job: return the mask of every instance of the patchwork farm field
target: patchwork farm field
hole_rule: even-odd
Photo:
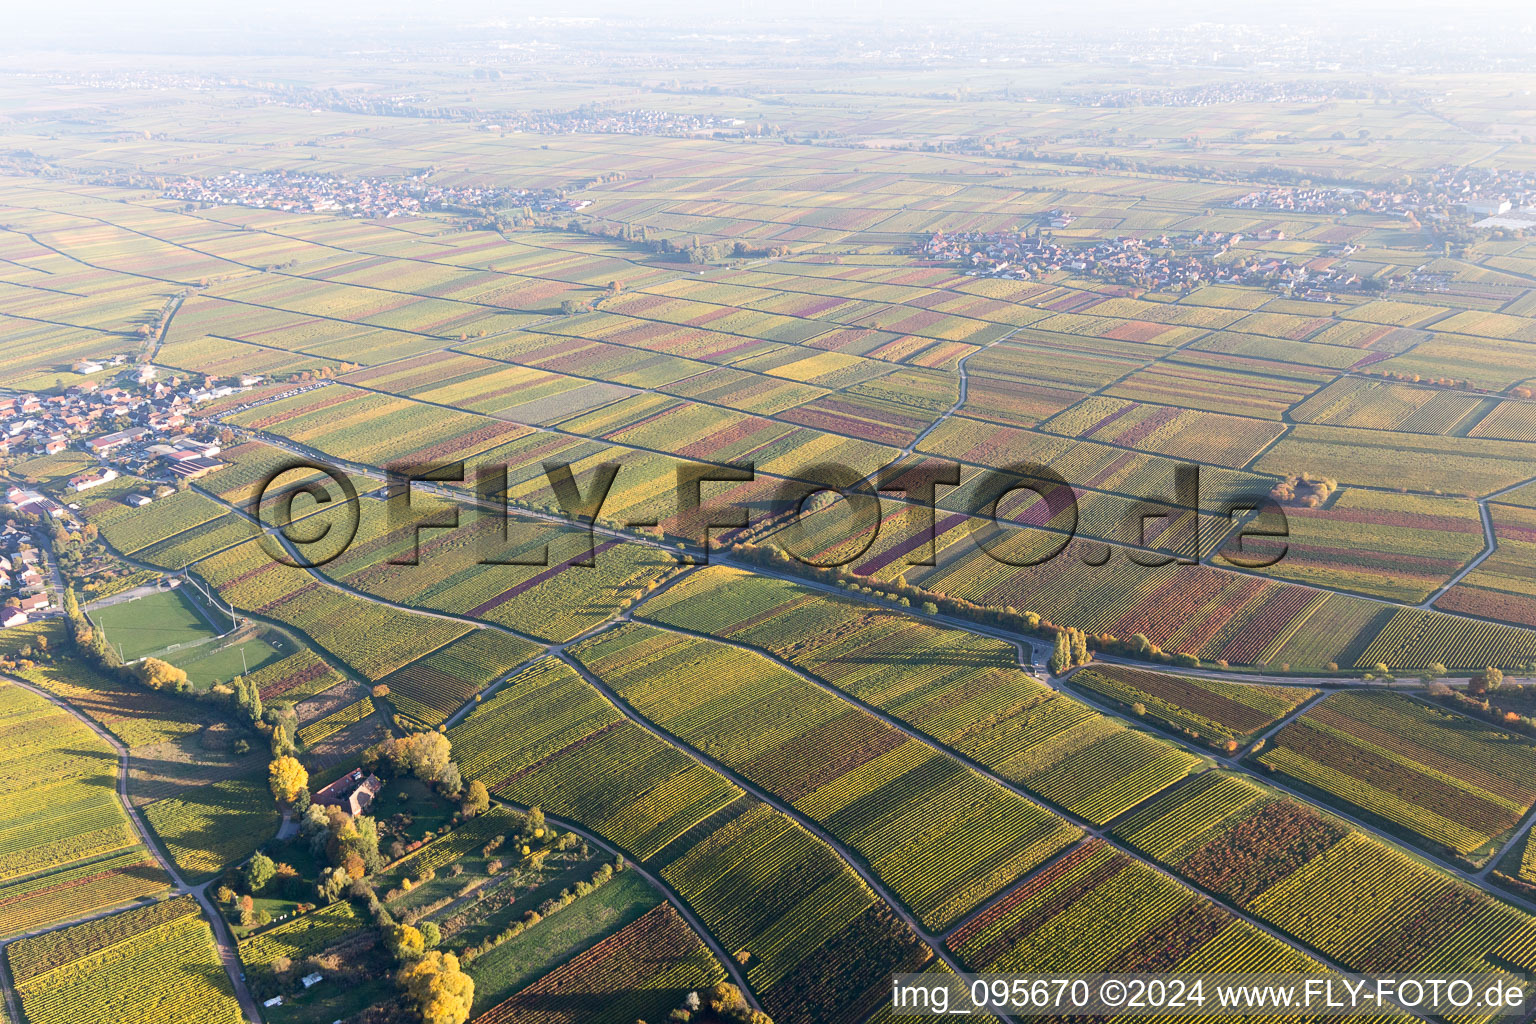
[[[974,971],[1021,972],[1046,969],[1093,973],[1154,973],[1167,971],[1300,972],[1317,969],[1316,961],[1232,915],[1229,911],[1115,850],[1101,840],[1092,838],[998,901],[951,936],[947,942]]]
[[[1392,827],[1411,839],[1458,854],[1486,859],[1490,842],[1515,827],[1536,800],[1536,746],[1530,740],[1403,696],[1384,693],[1338,693],[1330,696],[1279,732],[1257,756],[1260,765]]]
[[[6,798],[0,817],[0,934],[26,931],[166,891],[170,882],[135,835],[116,792],[118,757],[99,737],[71,714],[13,682],[0,682],[0,734],[5,737],[0,789]]]
[[[1323,33],[1168,21],[1152,9],[1023,31],[970,11],[906,33],[898,11],[858,25],[708,10],[681,27],[658,15],[455,26],[436,7],[350,35],[345,15],[291,47],[304,19],[271,19],[213,56],[192,52],[222,26],[218,11],[129,52],[132,32],[89,54],[35,45],[22,18],[0,96],[0,604],[0,960],[10,981],[0,1018],[42,1023],[440,1024],[898,1024],[890,979],[905,972],[1494,974],[1530,989],[1536,953],[1536,118],[1530,35],[1474,16],[1429,32],[1412,9],[1362,30],[1340,9]],[[72,35],[112,30],[110,11]]]
[[[13,943],[5,950],[19,999],[28,1020],[41,1023],[89,1020],[182,1024],[230,1024],[243,1018],[228,977],[221,970],[208,923],[191,897],[183,896],[147,907]]]
[[[1084,669],[1071,676],[1072,685],[1200,741],[1229,751],[1292,713],[1320,692],[1308,688],[1251,685],[1204,677],[1175,675],[1125,666],[1107,664]]]
[[[856,1019],[871,1009],[887,968],[925,960],[916,938],[838,856],[780,812],[748,798],[732,783],[628,721],[571,667],[556,659],[545,659],[516,678],[450,732],[464,771],[489,781],[497,794],[591,826],[662,875],[727,947],[750,951],[748,978],[767,1003],[788,1011],[793,1019],[811,1008],[802,1002],[824,970],[855,983],[817,1011],[835,1019]]]
[[[700,750],[710,752],[744,777],[803,812],[858,852],[925,922],[938,931],[1076,838],[1078,833],[1059,819],[842,701],[762,657],[696,637],[630,624],[573,647],[571,654],[648,720]],[[761,719],[740,709],[775,707],[776,728],[767,731]],[[680,693],[675,680],[689,677],[717,681]],[[1009,826],[979,830],[972,815]],[[930,838],[916,846],[906,838],[920,831]]]
[[[621,1017],[657,1017],[682,1005],[688,991],[697,991],[723,979],[725,973],[671,906],[664,904],[477,1017],[476,1021],[492,1024],[515,1021],[542,1024],[571,1024],[592,1019],[593,1013],[615,1013]],[[643,986],[635,987],[638,978],[644,978]]]
[[[1355,971],[1498,970],[1505,964],[1522,965],[1531,962],[1533,933],[1531,916],[1321,812],[1237,776],[1212,771],[1158,801],[1116,827],[1116,835],[1186,879]]]
[[[1183,777],[1197,765],[1197,758],[1163,741],[1134,730],[1036,682],[1020,668],[1011,645],[955,630],[943,629],[783,582],[728,568],[714,567],[696,574],[646,605],[643,615],[671,625],[761,647],[811,675],[935,739],[1050,802],[1100,825]]]

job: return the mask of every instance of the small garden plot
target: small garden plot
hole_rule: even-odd
[[[456,891],[474,888],[467,896],[434,913],[448,945],[463,951],[467,962],[498,947],[505,940],[508,929],[540,905],[583,882],[590,884],[593,874],[612,859],[582,841],[566,840],[567,849],[546,849],[537,858],[521,856],[522,836],[510,835],[507,841],[491,850],[494,840],[457,863],[464,867],[455,884]],[[494,861],[504,862],[494,875],[486,867]]]
[[[611,1013],[618,1019],[662,1019],[660,1015],[679,1005],[688,991],[701,991],[724,977],[723,970],[701,941],[670,905],[661,905],[487,1012],[482,1024],[572,1024],[593,1019],[592,1014]],[[557,1001],[548,998],[553,992],[562,995]]]
[[[661,896],[636,874],[631,872],[618,874],[613,880],[475,960],[467,968],[476,983],[474,1011],[483,1012],[573,956],[581,954],[639,918],[661,902]]]

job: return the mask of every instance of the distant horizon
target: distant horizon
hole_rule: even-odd
[[[1341,6],[1316,0],[1291,5],[1231,4],[1200,0],[1169,9],[1127,0],[1052,1],[1023,7],[994,0],[944,10],[910,0],[865,0],[829,6],[807,0],[789,0],[772,6],[692,0],[651,0],[639,5],[608,0],[585,0],[552,13],[548,5],[465,0],[424,6],[399,0],[350,0],[317,6],[296,0],[215,7],[183,0],[127,5],[91,0],[67,5],[20,5],[8,15],[8,43],[0,51],[53,50],[114,53],[216,54],[306,52],[355,43],[399,45],[481,39],[486,26],[576,28],[585,20],[609,26],[673,27],[722,33],[763,28],[816,34],[856,30],[967,33],[983,29],[998,35],[1085,37],[1100,34],[1113,38],[1141,31],[1175,30],[1204,25],[1271,27],[1369,33],[1465,28],[1505,47],[1515,36],[1536,36],[1536,21],[1529,6],[1509,0],[1477,0],[1451,8],[1427,4],[1404,5],[1378,0]]]

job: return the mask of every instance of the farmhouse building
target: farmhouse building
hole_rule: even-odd
[[[70,477],[69,486],[78,493],[106,483],[117,478],[118,474],[116,470],[109,468],[104,468]]]
[[[381,779],[370,773],[365,776],[362,769],[357,769],[312,795],[312,802],[323,805],[341,807],[354,816],[365,814],[384,785]]]

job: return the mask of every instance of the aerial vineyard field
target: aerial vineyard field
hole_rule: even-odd
[[[1463,499],[1398,495],[1351,489],[1335,497],[1326,509],[1295,509],[1288,512],[1288,556],[1269,570],[1272,576],[1415,605],[1427,599],[1484,549],[1484,537],[1476,503]]]
[[[138,849],[0,886],[0,935],[33,930],[122,904],[163,894],[171,885],[167,875],[146,851]]]
[[[720,760],[767,791],[791,803],[859,853],[923,920],[936,929],[947,925],[1077,837],[1077,831],[1053,815],[805,681],[763,657],[707,640],[630,624],[581,643],[570,652],[650,721]],[[772,727],[745,709],[775,707]],[[681,691],[675,681],[683,677],[709,681]],[[992,824],[978,829],[977,817]]]
[[[748,804],[736,787],[629,723],[599,693],[559,660],[547,659],[524,671],[450,732],[465,777],[485,780],[499,794],[590,827],[661,871],[726,946],[750,952],[749,974],[761,994],[799,1012],[814,1005],[831,1020],[853,1020],[872,1007],[884,964],[902,961],[916,950],[915,939],[833,853],[785,817],[763,805]],[[820,991],[814,979],[824,969],[858,982],[823,1006],[800,989]],[[833,944],[821,959],[806,959],[823,943]]]
[[[496,794],[521,804],[534,805],[593,829],[639,858],[647,859],[686,831],[741,795],[738,788],[628,721],[604,697],[561,661],[546,658],[518,674],[449,733],[464,777],[483,781]]]
[[[1506,962],[1526,970],[1536,956],[1536,924],[1528,915],[1322,813],[1236,776],[1213,771],[1155,802],[1116,827],[1117,835],[1195,884],[1224,898],[1356,971],[1500,970]]]
[[[184,702],[167,695],[147,691],[142,687],[96,670],[78,658],[58,656],[48,662],[17,670],[16,675],[37,687],[63,699],[132,748],[148,746],[197,733],[207,721]],[[56,651],[62,632],[59,620],[44,620],[37,624],[42,635],[52,637],[51,644]]]
[[[20,686],[0,680],[0,796],[4,797],[0,818],[0,880],[34,875],[132,847],[142,851],[116,794],[118,759],[110,747],[76,717]],[[76,875],[58,875],[52,883],[64,888],[80,883]],[[30,884],[0,889],[18,898],[36,889]]]
[[[437,725],[480,691],[510,670],[534,656],[538,649],[526,641],[493,629],[479,629],[464,635],[419,660],[392,673],[382,681],[389,687],[391,701],[401,712],[429,725]]]
[[[1198,760],[1173,745],[1131,729],[1039,684],[1019,667],[1013,647],[1005,642],[939,627],[781,581],[730,568],[714,567],[689,577],[643,607],[642,617],[758,646],[891,715],[1060,806],[1101,824],[1185,776]]]
[[[1091,838],[964,924],[946,941],[973,971],[995,973],[1053,970],[1076,974],[1185,971],[1232,972],[1304,972],[1318,969],[1313,960],[1241,920],[1213,902],[1098,840]]]
[[[328,715],[300,729],[296,737],[306,746],[310,746],[374,714],[375,708],[372,697],[365,697],[360,700]]]
[[[343,677],[323,659],[312,651],[305,649],[276,661],[251,673],[247,679],[256,686],[264,701],[276,698],[298,701],[307,696],[322,692],[343,681]]]
[[[1490,556],[1435,601],[1435,607],[1447,611],[1493,619],[1519,626],[1536,627],[1536,539],[1536,510],[1509,505],[1495,504],[1489,506],[1497,546]]]
[[[472,626],[435,617],[418,615],[361,598],[318,582],[308,572],[276,562],[254,539],[197,562],[192,569],[218,591],[220,598],[241,611],[250,611],[295,628],[369,679],[374,681],[469,632]]]
[[[1536,46],[1505,12],[1329,9],[1316,25],[1098,3],[1053,21],[966,8],[934,16],[643,4],[616,17],[485,20],[422,4],[406,20],[321,9],[256,20],[210,8],[189,21],[133,5],[36,5],[6,22],[10,72],[0,82],[0,605],[0,935],[15,983],[0,1017],[36,1024],[381,1024],[570,1024],[745,1020],[688,996],[730,977],[776,1024],[898,1024],[890,978],[905,971],[1494,973],[1527,986],[1536,974],[1536,688]],[[275,799],[268,764],[290,748],[313,787],[375,771],[371,826]],[[462,959],[474,996],[402,983],[411,932]],[[222,925],[171,885],[169,867],[216,902]],[[238,962],[222,963],[209,927],[239,935]],[[150,655],[188,673],[164,687]]]
[[[124,554],[133,554],[219,518],[226,513],[223,507],[196,491],[188,490],[165,496],[139,510],[117,500],[102,498],[93,502],[87,511],[89,521],[97,523],[107,541]],[[129,493],[129,488],[119,488],[119,498]]]
[[[171,536],[164,540],[141,549],[135,553],[136,559],[172,570],[182,569],[206,556],[250,539],[254,530],[253,525],[233,513],[227,512],[202,524]]]
[[[930,955],[913,934],[836,856],[787,818],[764,805],[754,804],[695,842],[661,872],[664,879],[677,889],[726,948],[747,953],[747,980],[759,993],[772,1016],[793,1020],[858,1021],[883,1000],[888,972],[914,968]]]
[[[724,978],[724,971],[670,904],[664,904],[476,1018],[474,1024],[577,1024],[603,1013],[617,1019],[659,1019],[680,1006],[688,992],[704,989]]]
[[[110,1020],[127,1024],[233,1024],[243,1019],[228,977],[220,965],[209,926],[192,897],[183,897],[11,944],[6,951],[24,1013],[33,1024],[63,1024],[85,1020]]]
[[[1072,674],[1071,683],[1131,711],[1139,704],[1147,716],[1215,747],[1229,740],[1248,739],[1261,730],[1279,720],[1319,692],[1301,687],[1247,685],[1204,677],[1174,675],[1125,666],[1105,664],[1091,666]]]
[[[1392,825],[1430,846],[1468,856],[1516,825],[1536,799],[1536,746],[1526,739],[1406,697],[1388,693],[1336,693],[1316,705],[1273,737],[1269,746],[1257,755],[1260,763],[1345,805]]]
[[[142,810],[144,818],[175,861],[180,871],[189,877],[205,878],[247,858],[256,848],[276,834],[280,816],[268,791],[264,771],[260,777],[236,778],[201,786],[152,802]]]
[[[504,536],[494,519],[459,508],[459,528],[416,531],[413,525],[392,525],[384,501],[361,501],[358,535],[342,556],[323,567],[326,575],[347,586],[394,603],[488,621],[546,640],[563,642],[606,620],[674,571],[677,562],[668,551],[642,544],[590,537],[578,528],[513,517]],[[450,511],[445,503],[418,497],[421,515]],[[558,507],[547,493],[534,504],[551,512]],[[533,464],[538,487],[548,488],[542,465]],[[389,564],[390,560],[415,557],[417,565]],[[673,486],[669,467],[667,487]]]

